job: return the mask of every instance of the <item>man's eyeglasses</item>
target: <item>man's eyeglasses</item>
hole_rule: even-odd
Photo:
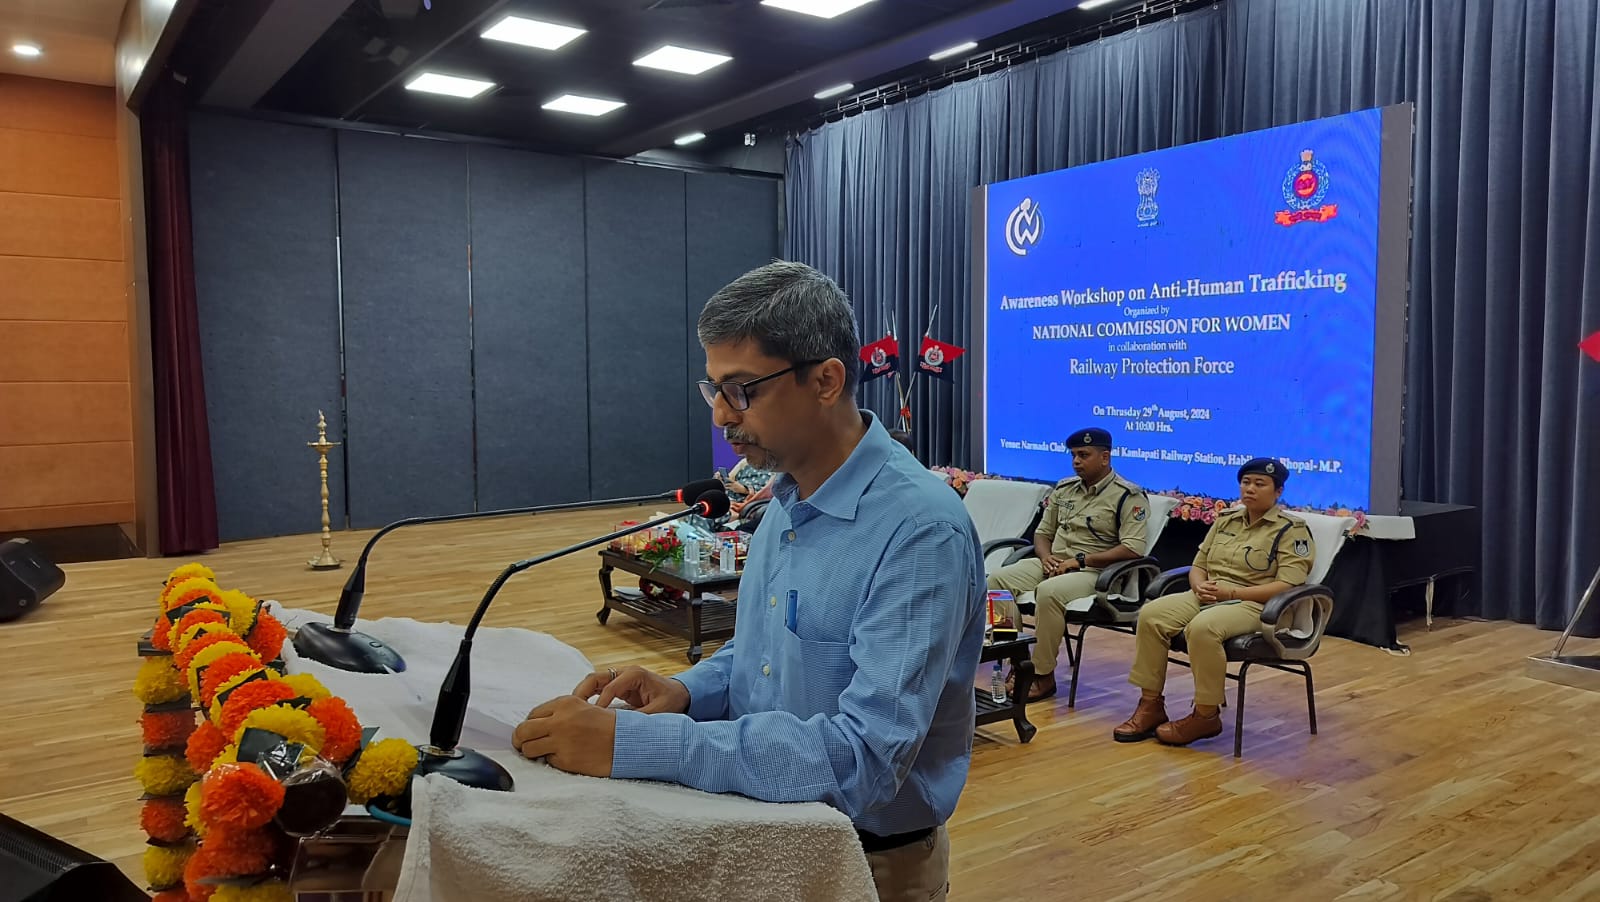
[[[742,411],[748,409],[753,393],[752,389],[759,384],[813,365],[824,362],[823,360],[809,360],[795,363],[783,369],[755,379],[743,382],[730,381],[720,382],[701,380],[697,384],[704,399],[708,405],[714,407],[717,396],[720,393],[732,409]]]

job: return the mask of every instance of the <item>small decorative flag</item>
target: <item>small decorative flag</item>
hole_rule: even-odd
[[[966,352],[964,348],[935,340],[925,335],[922,341],[917,366],[919,371],[934,377],[948,380],[950,376],[950,363]]]
[[[897,340],[891,334],[860,348],[859,355],[864,366],[861,381],[865,383],[896,371],[898,364],[899,349]]]
[[[1596,361],[1600,363],[1600,330],[1589,336],[1579,343],[1578,347]]]

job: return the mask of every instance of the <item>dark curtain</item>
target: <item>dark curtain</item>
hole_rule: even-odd
[[[1182,143],[1410,100],[1417,109],[1403,485],[1407,498],[1477,505],[1483,510],[1482,591],[1460,613],[1564,627],[1600,558],[1600,375],[1575,344],[1600,326],[1600,92],[1596,91],[1600,6],[1592,0],[1229,0],[1216,6],[823,127],[790,141],[788,254],[830,272],[851,294],[868,335],[894,310],[905,333],[922,328],[914,313],[940,306],[936,337],[968,338],[968,191],[978,184]],[[918,446],[930,463],[971,460],[970,394],[959,366],[957,386],[918,388]],[[885,391],[873,386],[863,400],[873,410],[890,412]],[[1600,608],[1580,626],[1584,635],[1600,635]],[[964,161],[965,166],[935,168],[933,159]]]
[[[153,88],[140,117],[146,175],[146,196],[159,510],[159,548],[164,555],[193,554],[218,547],[218,524],[204,386],[194,272],[188,171],[188,108],[180,83],[164,77]]]

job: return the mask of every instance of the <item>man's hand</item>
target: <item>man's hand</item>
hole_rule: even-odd
[[[615,711],[592,705],[572,696],[562,696],[532,710],[525,721],[514,730],[511,744],[525,757],[532,759],[544,758],[551,766],[567,772],[599,777],[609,777],[612,771],[616,716]]]
[[[597,695],[595,706],[607,708],[615,698],[644,713],[686,713],[690,703],[690,692],[682,683],[662,676],[638,666],[629,666],[621,670],[609,669],[593,673],[584,679],[572,692],[575,697],[586,700]]]
[[[1046,578],[1052,577],[1064,572],[1065,560],[1056,556],[1052,553],[1040,557]]]

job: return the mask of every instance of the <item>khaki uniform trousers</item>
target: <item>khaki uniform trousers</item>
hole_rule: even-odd
[[[948,893],[949,841],[947,829],[942,825],[923,840],[894,849],[866,854],[880,902],[944,902]]]
[[[1162,597],[1143,605],[1138,618],[1136,656],[1128,681],[1140,688],[1159,694],[1163,694],[1171,639],[1180,632],[1185,632],[1195,687],[1194,702],[1200,705],[1220,706],[1224,703],[1227,661],[1223,645],[1228,639],[1258,631],[1263,604],[1245,601],[1216,603],[1202,607],[1191,591]]]
[[[1066,632],[1066,604],[1094,593],[1099,570],[1076,571],[1045,579],[1042,562],[1035,558],[1028,558],[1003,568],[987,577],[987,588],[1009,590],[1016,598],[1028,591],[1034,591],[1036,604],[1035,631],[1037,639],[1032,652],[1035,675],[1041,678],[1050,676],[1056,668],[1060,647]],[[1015,623],[1019,622],[1017,610],[1013,609],[1009,613]]]

